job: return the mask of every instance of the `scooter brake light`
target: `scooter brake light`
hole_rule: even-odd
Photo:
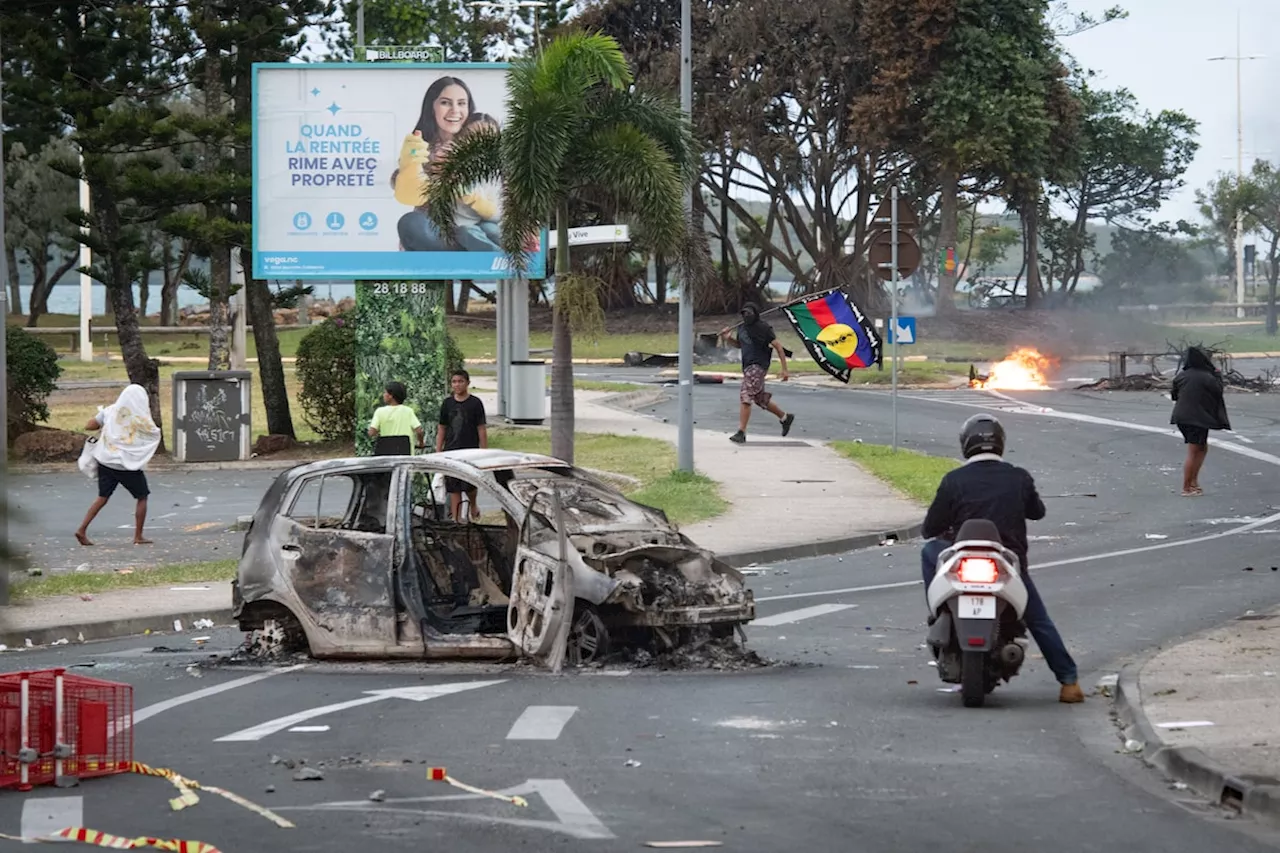
[[[958,579],[963,583],[978,584],[991,584],[996,583],[999,573],[995,560],[989,558],[971,557],[965,557],[960,560],[957,570]]]

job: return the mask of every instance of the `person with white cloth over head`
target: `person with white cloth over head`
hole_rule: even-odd
[[[88,527],[107,502],[118,486],[123,485],[136,500],[134,545],[153,544],[143,534],[149,491],[144,469],[157,450],[161,439],[161,432],[151,416],[148,395],[141,385],[129,384],[113,405],[99,409],[98,414],[87,423],[86,430],[101,430],[99,438],[88,440],[93,443],[90,466],[96,462],[98,497],[92,504],[75,536],[80,545],[89,546],[94,544],[87,536]],[[82,457],[82,470],[89,474],[93,467],[86,468]]]

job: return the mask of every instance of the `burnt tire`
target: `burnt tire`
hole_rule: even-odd
[[[602,620],[596,607],[590,603],[578,598],[574,603],[574,614],[566,646],[566,664],[577,667],[594,664],[611,653],[612,640],[609,630]]]
[[[983,707],[987,691],[986,666],[986,653],[978,651],[963,651],[962,655],[961,668],[961,694],[964,707],[973,708]]]

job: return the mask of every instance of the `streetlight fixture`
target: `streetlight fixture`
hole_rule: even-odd
[[[1239,12],[1237,18],[1237,42],[1235,56],[1212,56],[1207,61],[1234,61],[1236,65],[1237,125],[1237,191],[1243,182],[1243,128],[1241,62],[1247,60],[1263,59],[1263,55],[1250,55],[1246,56],[1241,54],[1241,22]],[[1235,271],[1237,302],[1237,318],[1245,318],[1244,300],[1245,294],[1243,251],[1243,212],[1237,204],[1236,214],[1234,247],[1235,253]]]

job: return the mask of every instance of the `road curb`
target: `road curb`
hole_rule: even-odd
[[[173,633],[173,620],[182,620],[184,629],[190,630],[191,623],[201,619],[210,619],[217,625],[225,626],[232,623],[232,609],[220,609],[127,617],[119,619],[74,624],[49,628],[33,629],[29,632],[6,630],[0,631],[0,642],[14,650],[23,649],[28,638],[36,646],[46,646],[62,639],[68,640],[76,645],[80,636],[86,641],[117,639],[142,634],[149,630],[157,634]]]
[[[226,462],[202,462],[180,463],[167,462],[149,464],[146,469],[148,473],[171,473],[175,472],[196,473],[207,471],[245,471],[274,470],[281,471],[317,460],[279,460],[263,459]],[[78,472],[77,463],[73,461],[55,463],[10,464],[6,473],[14,476],[52,474]]]
[[[1236,776],[1209,758],[1202,750],[1192,747],[1169,746],[1162,738],[1144,713],[1140,691],[1141,666],[1122,669],[1118,678],[1114,703],[1118,720],[1128,736],[1142,744],[1140,755],[1145,763],[1181,783],[1220,806],[1234,809],[1268,827],[1280,829],[1280,786],[1245,776]]]
[[[854,550],[876,546],[888,538],[895,538],[898,543],[917,538],[921,535],[921,525],[917,524],[905,528],[877,533],[860,534],[856,536],[824,540],[808,543],[738,552],[720,553],[716,557],[734,568],[740,568],[754,563],[775,562],[834,555]]]
[[[662,389],[645,389],[629,392],[622,392],[601,398],[595,403],[617,409],[628,410],[634,410],[664,400],[667,396]]]

